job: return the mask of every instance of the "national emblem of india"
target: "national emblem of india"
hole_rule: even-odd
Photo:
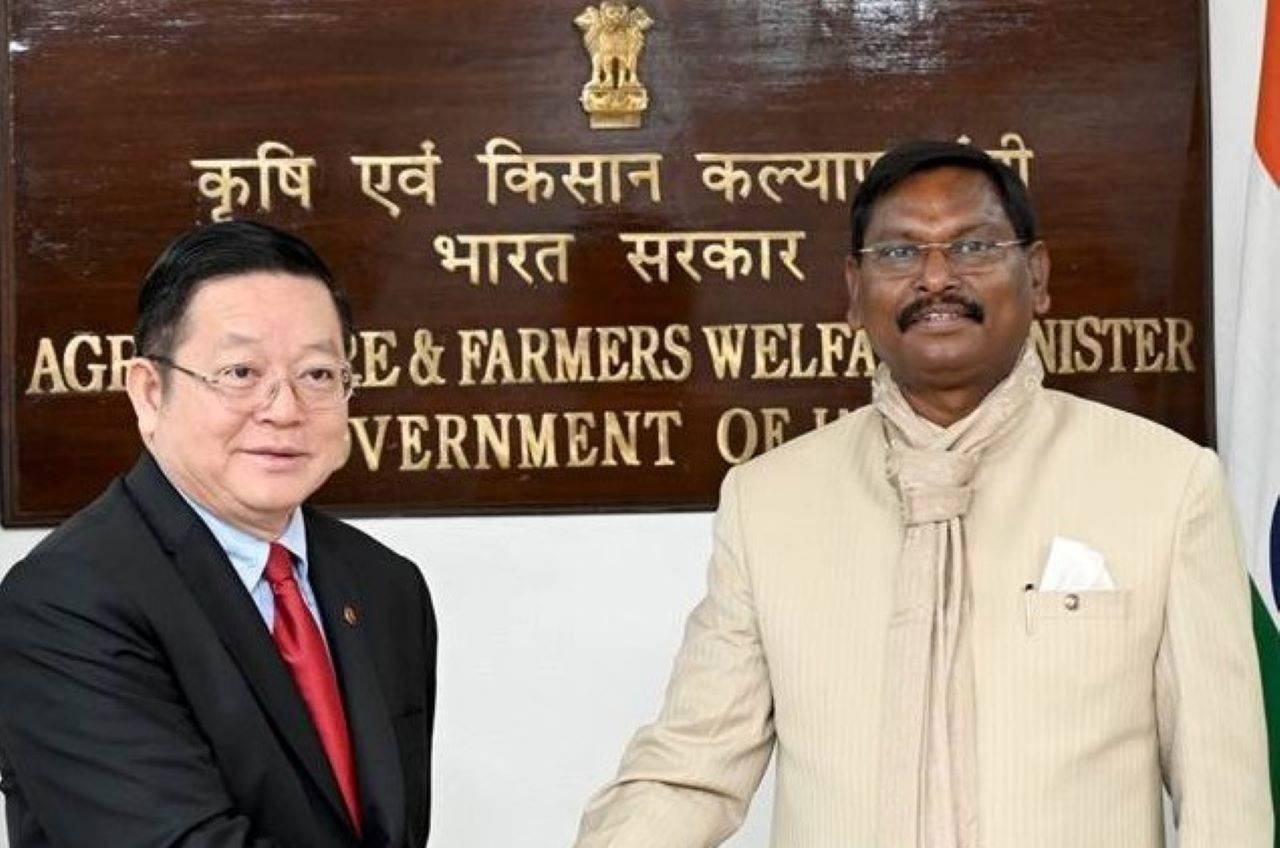
[[[589,6],[573,21],[583,32],[584,43],[591,60],[591,78],[582,89],[581,104],[589,116],[591,129],[623,129],[640,127],[642,114],[648,105],[648,93],[638,76],[637,67],[645,38],[644,33],[654,22],[642,7],[629,8],[625,0],[603,0],[598,7]]]

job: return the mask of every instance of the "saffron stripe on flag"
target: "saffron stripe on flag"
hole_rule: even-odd
[[[1280,185],[1280,3],[1272,0],[1268,4],[1264,38],[1264,47],[1255,135],[1256,151],[1274,184]]]

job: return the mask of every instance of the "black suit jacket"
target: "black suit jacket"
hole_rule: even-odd
[[[426,842],[429,822],[431,733],[434,707],[436,635],[433,605],[416,566],[349,526],[305,507],[309,571],[346,708],[363,804],[363,836],[357,838],[307,711],[259,613],[214,537],[147,455],[129,474],[40,543],[0,585],[0,786],[6,793],[10,848],[129,846],[344,848],[357,845],[419,848]]]

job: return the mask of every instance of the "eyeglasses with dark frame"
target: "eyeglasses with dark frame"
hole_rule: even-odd
[[[210,375],[183,366],[168,357],[151,355],[145,358],[198,380],[215,392],[230,407],[239,411],[253,411],[267,407],[275,400],[283,383],[288,382],[297,400],[309,410],[325,410],[342,406],[354,394],[351,368],[345,364],[309,365],[294,375],[267,381],[264,374],[245,364],[229,365]]]
[[[876,244],[864,247],[856,251],[867,265],[869,273],[886,278],[917,276],[923,269],[925,254],[932,250],[940,250],[952,271],[959,273],[973,273],[991,270],[1003,260],[1009,248],[1027,244],[1027,239],[999,240],[965,238],[947,242],[909,242]]]

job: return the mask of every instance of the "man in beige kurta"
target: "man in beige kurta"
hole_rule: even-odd
[[[1173,796],[1180,848],[1271,848],[1273,836],[1264,721],[1247,586],[1219,462],[1213,454],[1155,423],[1041,386],[1041,364],[1026,340],[1032,318],[1048,309],[1048,262],[1024,188],[1007,168],[966,146],[921,141],[896,148],[876,163],[853,203],[853,252],[846,264],[853,324],[865,328],[881,360],[870,405],[730,472],[722,488],[707,595],[690,617],[661,715],[632,739],[616,779],[590,802],[582,821],[577,848],[696,848],[718,845],[738,828],[773,751],[778,755],[772,846],[776,848],[1159,848],[1164,845],[1162,786]]]

